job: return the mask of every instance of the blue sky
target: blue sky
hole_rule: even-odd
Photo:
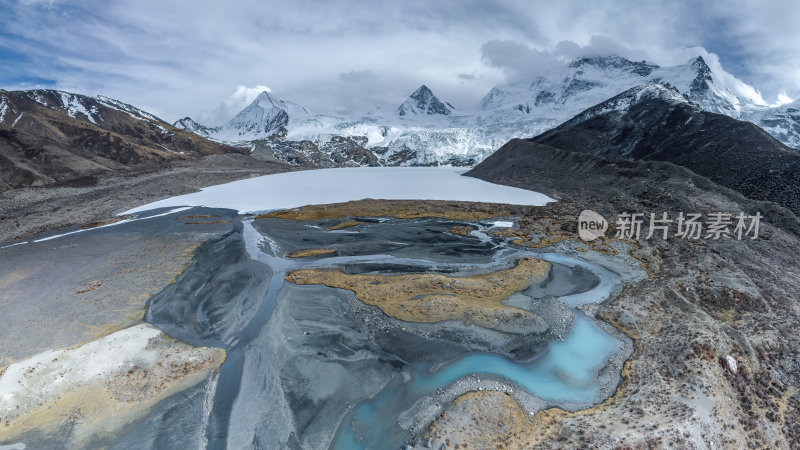
[[[771,104],[782,98],[800,99],[800,8],[795,1],[760,2],[739,0],[724,2],[602,1],[533,2],[529,1],[486,2],[471,0],[427,2],[409,1],[278,2],[247,0],[224,2],[201,0],[153,1],[149,0],[85,1],[57,0],[0,0],[0,89],[51,87],[92,95],[103,94],[141,107],[170,120],[189,115],[211,125],[227,119],[260,91],[269,87],[277,96],[301,103],[314,112],[365,112],[379,106],[392,109],[420,84],[426,84],[444,99],[461,108],[473,108],[491,87],[513,77],[531,77],[578,54],[615,53],[664,65],[680,64],[699,54],[706,56],[715,70],[723,70]]]

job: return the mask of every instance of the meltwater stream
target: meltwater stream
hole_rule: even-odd
[[[444,388],[469,375],[492,375],[505,378],[539,398],[559,402],[593,402],[599,397],[601,387],[597,381],[597,373],[620,347],[619,340],[605,333],[591,320],[581,314],[576,314],[573,329],[564,341],[550,343],[546,355],[530,363],[515,363],[502,356],[488,353],[469,354],[431,372],[431,363],[420,365],[414,369],[409,380],[405,382],[399,375],[377,396],[360,404],[344,422],[337,435],[332,448],[339,450],[366,448],[399,448],[404,444],[407,433],[399,427],[395,418],[422,397],[432,395],[439,389]]]
[[[602,396],[598,373],[623,346],[621,341],[602,330],[595,321],[578,312],[574,316],[573,327],[564,340],[549,343],[545,353],[532,361],[524,363],[514,362],[503,356],[491,353],[470,353],[432,369],[433,361],[412,365],[404,377],[397,373],[385,388],[375,396],[358,404],[341,422],[331,447],[335,449],[379,448],[398,448],[407,443],[408,431],[400,426],[397,419],[423,397],[430,396],[469,375],[489,375],[507,380],[541,399],[552,402],[589,404],[598,401]],[[563,270],[582,270],[585,276],[581,277],[583,282],[558,293],[558,284],[569,283],[569,276],[556,279],[554,292],[543,291],[538,294],[561,294],[558,298],[571,307],[604,301],[621,282],[619,274],[607,269],[570,256],[552,253],[517,252],[521,256],[532,256],[547,260]],[[332,258],[323,260],[328,264],[376,260],[387,256],[369,255]],[[418,265],[421,269],[432,266],[430,261],[399,257],[393,257],[396,262]],[[492,246],[494,264],[502,255],[508,259],[508,249],[498,248],[496,240]],[[271,245],[270,254],[280,255],[276,242],[264,237]],[[246,234],[251,236],[249,250],[253,249],[254,229],[247,227]],[[276,273],[287,271],[285,260],[281,260],[282,267],[272,267]],[[280,258],[261,256],[261,261],[268,263]],[[488,245],[485,232],[476,237]],[[532,288],[528,294],[537,294],[536,289]]]
[[[453,221],[423,219],[382,221],[364,224],[359,232],[330,232],[331,224],[280,220],[244,221],[237,225],[242,255],[235,263],[254,271],[245,261],[263,263],[264,277],[248,277],[245,282],[267,284],[255,302],[225,303],[225,287],[198,306],[189,306],[206,287],[200,280],[182,304],[176,296],[162,295],[163,305],[155,304],[148,316],[172,335],[195,345],[221,346],[229,353],[216,382],[208,385],[214,397],[203,402],[203,409],[210,409],[203,439],[207,448],[278,447],[350,449],[369,448],[400,448],[414,439],[399,419],[413,414],[416,406],[471,375],[500,380],[520,392],[525,391],[551,405],[588,405],[602,400],[616,384],[599,375],[614,356],[624,355],[624,337],[611,335],[581,311],[581,305],[607,300],[626,278],[612,269],[580,257],[551,252],[531,252],[508,247],[502,239],[489,236],[487,225],[469,222],[479,230],[470,237],[449,234]],[[507,303],[524,308],[545,298],[554,299],[567,321],[561,338],[536,336],[515,337],[459,324],[413,324],[382,316],[385,323],[367,322],[376,309],[353,301],[352,293],[322,286],[298,286],[284,281],[285,273],[302,268],[338,268],[355,273],[378,272],[387,276],[410,272],[469,273],[493,271],[507,266],[522,256],[548,260],[552,265],[549,281],[514,295]],[[196,326],[172,327],[173,314],[158,316],[159,307],[166,311],[198,309]],[[303,248],[335,248],[338,255],[304,259],[287,258],[283,254]],[[509,359],[520,340],[532,342],[536,350],[520,360]],[[204,264],[209,271],[220,261],[219,250],[210,248]],[[236,281],[241,271],[214,281],[218,285]]]

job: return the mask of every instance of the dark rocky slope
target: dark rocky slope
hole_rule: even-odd
[[[644,206],[643,212],[696,212],[694,200],[688,193],[697,189],[718,194],[750,206],[749,212],[760,211],[765,219],[782,227],[800,233],[800,223],[793,212],[772,202],[748,199],[734,190],[720,186],[708,179],[673,163],[657,161],[633,161],[609,158],[577,152],[568,151],[526,140],[513,139],[465,175],[500,184],[538,191],[560,200],[572,201],[578,199],[587,202],[586,208],[593,208],[608,218],[618,213],[634,211],[633,206],[625,206],[627,202]]]
[[[668,85],[655,83],[631,89],[611,99],[586,110],[558,127],[531,139],[531,141],[570,151],[589,153],[614,159],[667,161],[683,166],[721,185],[735,190],[750,198],[775,202],[800,215],[800,152],[785,146],[756,125],[705,111]]]
[[[645,448],[675,446],[683,448],[732,448],[796,448],[800,443],[800,358],[798,337],[800,285],[800,265],[796,256],[800,248],[800,221],[788,210],[771,202],[752,200],[673,163],[656,161],[615,160],[579,152],[570,152],[534,142],[514,139],[467,174],[478,178],[546,193],[560,200],[537,209],[520,221],[519,242],[535,244],[552,236],[577,240],[577,216],[583,208],[598,211],[611,222],[622,212],[695,212],[761,212],[764,216],[758,240],[653,238],[638,240],[631,253],[642,261],[651,276],[643,282],[629,286],[617,299],[594,308],[590,312],[622,329],[635,340],[636,353],[623,370],[625,381],[612,399],[601,406],[576,413],[551,410],[540,414],[529,424],[528,448],[573,447]],[[735,371],[726,368],[724,360],[729,356],[739,363]],[[480,414],[473,418],[478,421],[491,419]]]

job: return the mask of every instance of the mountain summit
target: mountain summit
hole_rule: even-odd
[[[189,131],[204,137],[208,137],[215,132],[219,131],[220,127],[211,128],[203,125],[195,121],[190,117],[185,117],[173,123],[173,126],[179,129]]]
[[[555,68],[532,80],[525,80],[497,86],[490,91],[481,102],[481,109],[485,111],[519,111],[537,116],[565,120],[579,113],[590,106],[600,103],[631,88],[651,82],[670,83],[707,111],[724,114],[739,119],[743,113],[755,107],[751,100],[737,97],[726,85],[723,79],[710,68],[701,56],[692,59],[681,65],[664,67],[644,61],[634,62],[619,56],[599,56],[576,59],[563,68]]]
[[[309,112],[303,107],[295,103],[279,99],[264,91],[249,105],[235,116],[218,131],[211,136],[217,140],[234,142],[241,141],[264,139],[275,135],[285,137],[288,126],[291,121],[308,116]]]
[[[427,86],[423,84],[413,93],[409,97],[397,110],[398,116],[421,115],[449,115],[456,109],[449,103],[440,101]]]
[[[349,147],[356,140],[354,155],[368,151],[374,154],[366,160],[383,165],[475,165],[510,139],[536,135],[553,128],[578,115],[586,116],[603,113],[593,105],[623,109],[634,100],[657,98],[683,104],[690,102],[706,111],[753,122],[791,147],[800,147],[800,122],[797,104],[777,108],[765,106],[758,98],[742,94],[716,63],[696,56],[679,65],[663,67],[644,60],[634,61],[616,55],[577,58],[531,79],[519,79],[496,86],[483,98],[478,110],[459,110],[436,96],[428,86],[422,84],[398,108],[387,111],[374,110],[367,114],[311,114],[299,105],[275,98],[272,93],[263,93],[224,127],[206,128],[184,118],[176,126],[220,142],[233,144],[259,154],[262,149],[270,156],[298,165],[307,160],[319,165],[325,158],[308,156],[326,147],[339,146],[342,137]],[[645,87],[606,103],[620,94],[640,86]]]

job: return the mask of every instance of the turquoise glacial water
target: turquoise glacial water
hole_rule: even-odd
[[[398,448],[404,444],[408,434],[398,425],[398,416],[422,397],[435,393],[437,389],[447,387],[466,375],[493,375],[506,377],[532,394],[546,400],[562,402],[594,402],[599,398],[601,386],[596,374],[622,345],[620,341],[601,330],[596,323],[581,314],[576,314],[573,328],[565,340],[549,344],[546,354],[531,363],[517,364],[502,356],[488,353],[477,353],[464,356],[431,372],[431,363],[415,367],[408,382],[397,376],[386,388],[373,398],[359,404],[355,409],[342,423],[333,444],[334,449]]]

